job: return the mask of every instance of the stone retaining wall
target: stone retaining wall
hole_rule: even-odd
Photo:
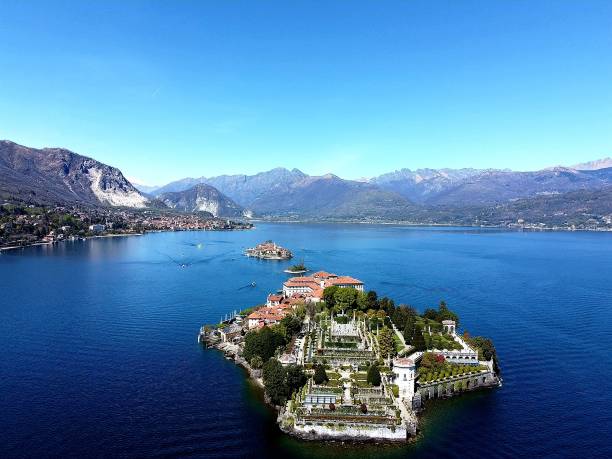
[[[295,425],[291,428],[284,430],[288,433],[307,440],[366,440],[403,441],[407,441],[407,429],[402,425],[392,427],[380,426],[343,426],[341,427],[337,425],[331,426],[312,424],[314,425]]]

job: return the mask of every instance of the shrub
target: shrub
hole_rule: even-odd
[[[332,411],[335,411],[336,408],[334,403],[330,403],[329,405],[329,409]]]
[[[362,403],[360,407],[361,412],[364,414],[366,414],[368,410],[367,411],[367,407],[365,403]]]
[[[254,369],[261,369],[263,365],[263,361],[261,357],[259,355],[255,355],[251,360],[250,362],[250,366]]]

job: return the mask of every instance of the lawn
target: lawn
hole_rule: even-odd
[[[393,337],[395,344],[395,349],[397,353],[401,352],[405,347],[403,343],[397,334],[398,333],[394,333],[393,336]]]

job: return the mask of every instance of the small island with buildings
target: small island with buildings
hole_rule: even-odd
[[[244,368],[264,390],[266,400],[278,409],[278,425],[283,432],[308,440],[407,441],[418,432],[418,413],[423,410],[430,399],[452,397],[468,391],[501,386],[501,378],[495,350],[491,339],[458,332],[459,318],[442,300],[437,308],[427,309],[421,314],[408,305],[395,305],[393,300],[366,290],[363,282],[352,277],[319,271],[309,276],[293,277],[284,282],[281,291],[269,294],[264,305],[233,313],[214,326],[202,326],[198,337],[199,341],[220,350]]]
[[[248,257],[270,260],[286,260],[290,259],[294,256],[291,251],[276,244],[275,242],[268,240],[254,247],[246,249],[245,254]]]

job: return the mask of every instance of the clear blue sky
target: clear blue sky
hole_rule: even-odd
[[[519,1],[342,1],[332,2],[260,1],[44,1],[0,0],[0,137],[31,146],[62,146],[121,168],[126,175],[149,184],[161,184],[177,178],[226,173],[253,173],[278,166],[297,167],[310,174],[332,172],[347,178],[369,176],[404,167],[491,167],[527,170],[558,164],[566,165],[612,155],[612,2],[583,0]]]

